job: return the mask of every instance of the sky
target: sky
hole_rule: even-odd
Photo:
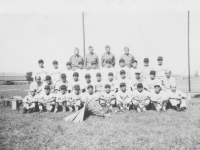
[[[123,50],[125,46],[129,47],[131,53],[138,61],[140,67],[144,58],[147,57],[150,59],[150,65],[155,67],[158,56],[163,56],[164,60],[164,64],[170,68],[174,74],[181,74],[188,75],[188,15],[186,10],[180,8],[164,10],[154,9],[146,11],[134,9],[132,11],[127,5],[130,1],[126,3],[121,2],[121,7],[117,8],[118,4],[108,0],[106,6],[115,6],[110,9],[97,9],[100,7],[89,7],[83,2],[79,1],[78,5],[69,0],[69,5],[59,5],[56,2],[56,6],[48,4],[42,10],[40,5],[35,10],[30,7],[25,7],[19,10],[18,3],[2,2],[4,4],[0,12],[0,72],[24,72],[33,71],[38,65],[38,59],[44,59],[46,67],[51,68],[53,60],[58,60],[60,67],[64,69],[66,63],[73,54],[74,48],[77,47],[80,49],[80,53],[83,57],[83,42],[82,19],[81,11],[73,8],[84,8],[85,12],[85,30],[86,52],[88,54],[88,47],[93,45],[95,54],[96,52],[100,58],[105,51],[105,45],[110,45],[112,54],[113,52],[117,59],[117,65],[120,56],[124,53]],[[190,47],[191,69],[191,74],[200,69],[199,49],[200,47],[200,13],[195,6],[195,10],[190,11]],[[30,6],[26,2],[22,4]],[[70,8],[66,12],[64,8]],[[136,0],[134,4],[139,5]],[[35,3],[29,3],[35,6]],[[100,3],[103,5],[100,1],[96,1]],[[80,7],[85,5],[85,7]]]

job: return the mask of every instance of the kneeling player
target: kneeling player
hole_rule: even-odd
[[[170,86],[171,90],[168,91],[169,100],[173,108],[174,109],[180,111],[180,110],[182,111],[186,111],[186,94],[185,94],[181,91],[176,89],[176,84],[174,83],[173,82]]]
[[[142,83],[138,83],[137,86],[137,90],[133,91],[132,98],[133,106],[136,107],[138,113],[139,112],[146,111],[146,107],[149,105],[150,101],[150,93],[143,89],[143,87]]]
[[[23,112],[22,113],[24,114],[28,112],[29,113],[33,112],[35,110],[36,102],[35,96],[36,92],[36,90],[31,88],[29,91],[30,94],[26,96],[23,100]]]
[[[126,109],[129,110],[131,105],[132,105],[131,96],[132,94],[130,93],[132,92],[126,89],[126,84],[124,83],[120,83],[120,89],[116,96],[116,102],[118,107],[122,112]]]
[[[70,94],[69,99],[67,102],[67,107],[69,108],[70,112],[72,112],[74,107],[75,111],[78,111],[80,109],[81,105],[81,97],[80,86],[79,85],[75,85],[74,87],[74,91]]]
[[[116,96],[114,92],[110,91],[111,87],[109,84],[106,84],[105,87],[105,91],[101,93],[100,100],[100,102],[101,106],[106,107],[108,107],[109,109],[113,109],[111,108],[115,105],[116,97]]]
[[[42,111],[47,110],[49,112],[51,112],[53,109],[55,105],[55,98],[56,100],[55,94],[50,92],[50,86],[48,85],[46,85],[44,89],[45,91],[41,96],[38,102],[40,112],[44,112]]]
[[[155,90],[151,92],[151,94],[150,98],[152,102],[152,103],[157,111],[160,112],[162,109],[162,111],[166,111],[166,107],[168,102],[169,97],[167,96],[166,92],[161,91],[161,89],[160,84],[155,84],[154,87]]]
[[[66,103],[68,94],[67,93],[67,89],[66,85],[61,85],[60,90],[61,91],[56,94],[56,103],[54,112],[56,113],[58,111],[58,107],[61,106],[62,106],[63,112],[66,112]]]

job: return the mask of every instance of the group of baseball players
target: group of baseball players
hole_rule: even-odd
[[[110,113],[114,110],[118,112],[123,112],[127,110],[134,109],[138,112],[143,112],[148,109],[152,109],[161,112],[161,111],[165,112],[168,105],[177,111],[186,111],[186,94],[176,89],[176,81],[171,75],[171,71],[163,65],[163,57],[159,56],[157,60],[158,64],[154,67],[149,66],[149,59],[145,57],[142,67],[138,68],[138,62],[129,52],[129,47],[124,47],[124,54],[120,57],[119,62],[116,62],[115,57],[110,51],[110,46],[105,47],[106,51],[101,58],[101,65],[97,54],[93,53],[94,49],[91,45],[89,48],[89,54],[86,55],[85,59],[79,55],[79,49],[75,47],[74,54],[66,64],[66,70],[61,70],[58,66],[58,61],[54,60],[53,63],[52,69],[48,70],[44,67],[44,62],[41,58],[38,62],[39,66],[38,69],[33,72],[32,76],[34,80],[30,86],[29,93],[23,100],[23,113],[36,111],[36,105],[39,112],[48,111],[48,112],[69,111],[71,112],[80,110],[88,100],[93,101],[103,109],[109,110],[105,112]],[[90,108],[91,112],[95,115],[95,108]]]

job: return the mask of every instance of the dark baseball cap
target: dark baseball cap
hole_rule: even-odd
[[[51,76],[47,75],[45,79],[48,80],[52,79],[51,78]]]
[[[143,84],[142,83],[138,83],[137,86],[137,88],[143,88]]]
[[[105,88],[111,88],[111,87],[108,83],[107,85],[106,83]]]
[[[112,75],[113,77],[113,73],[111,71],[110,73],[109,71],[108,76]]]
[[[85,74],[85,78],[90,77],[91,77],[90,74]]]
[[[60,89],[62,90],[66,90],[67,89],[66,85],[61,85]]]
[[[157,60],[163,60],[163,57],[161,56],[159,56]]]
[[[55,60],[54,59],[53,64],[58,64],[58,62],[59,61]]]
[[[120,83],[120,87],[126,86],[126,84],[124,83]]]
[[[71,62],[67,62],[66,65],[71,65]]]
[[[83,66],[83,62],[81,61],[79,62],[78,63],[78,64],[82,64]]]
[[[133,64],[135,61],[137,64],[137,60],[133,60]]]
[[[98,72],[97,71],[96,76],[101,76],[101,74],[102,73]]]
[[[96,61],[92,61],[91,64],[92,65],[96,64]]]
[[[80,86],[79,85],[75,85],[74,88],[76,90],[80,90]]]
[[[87,86],[87,89],[92,88],[93,88],[93,84],[92,86],[91,84]]]
[[[77,72],[75,72],[74,71],[73,76],[75,76],[79,77],[79,73]]]
[[[126,73],[125,70],[121,70],[120,73],[120,74],[125,73]]]
[[[41,59],[37,61],[39,62],[37,63],[43,63],[45,62]]]
[[[150,75],[155,75],[157,73],[153,70],[151,70],[150,73]]]
[[[66,74],[64,73],[62,73],[61,76],[61,78],[66,78]]]
[[[149,62],[149,58],[144,58],[144,62]]]
[[[122,58],[118,61],[120,62],[124,62],[126,61]]]
[[[44,89],[50,89],[50,86],[49,85],[45,85]]]

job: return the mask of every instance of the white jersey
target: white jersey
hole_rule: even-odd
[[[41,94],[44,90],[44,84],[46,83],[42,82],[39,84],[38,83],[34,81],[34,83],[33,81],[30,85],[30,89],[36,90],[36,94]]]
[[[168,100],[169,98],[166,92],[160,91],[159,93],[155,93],[155,91],[152,91],[150,95],[150,100],[154,102],[162,103],[164,101]]]
[[[140,77],[140,79],[137,79],[135,78],[131,80],[131,84],[132,90],[136,90],[137,88],[137,84],[142,83],[144,88],[145,86],[144,79]]]
[[[156,76],[161,79],[161,78],[165,77],[165,72],[167,69],[165,65],[157,65],[157,67],[156,65],[154,69],[156,72]]]
[[[82,89],[85,89],[86,92],[87,90],[88,85],[92,85],[93,87],[93,92],[95,89],[94,81],[93,83],[92,81],[88,83],[86,81],[82,83]]]
[[[65,73],[66,74],[66,78],[69,82],[70,81],[73,79],[73,75],[74,71],[72,70],[66,70],[68,69],[65,70],[61,73]]]
[[[105,89],[105,85],[108,84],[111,86],[111,89],[109,90],[114,91],[118,88],[118,84],[117,81],[113,79],[112,81],[108,80],[104,80],[104,84],[103,88]]]
[[[30,93],[29,95],[25,96],[22,101],[24,102],[22,103],[30,103],[38,101],[37,100],[36,96],[32,96]]]
[[[100,96],[96,93],[90,94],[87,92],[86,91],[84,99],[89,101],[99,99]]]
[[[156,85],[160,85],[162,88],[161,80],[157,78],[154,79],[148,78],[144,80],[145,84],[144,83],[145,88],[149,91],[154,91],[154,86]]]
[[[39,100],[40,103],[48,103],[52,102],[52,98],[56,98],[56,95],[53,93],[51,93],[47,95],[46,93],[42,93]]]
[[[135,77],[135,73],[136,71],[140,71],[141,73],[140,69],[131,67],[129,71],[129,79],[133,80]]]
[[[150,71],[153,69],[149,66],[142,66],[141,69],[141,76],[146,79],[150,77]]]
[[[162,84],[165,90],[166,89],[170,89],[170,85],[172,84],[176,84],[176,82],[175,78],[171,77],[169,78],[165,77],[163,78],[162,79]]]
[[[71,83],[70,85],[69,81],[64,82],[60,80],[61,81],[56,82],[55,86],[55,90],[61,91],[60,90],[61,86],[64,85],[67,87],[67,90],[72,90]]]
[[[109,99],[114,96],[116,97],[116,93],[112,91],[111,91],[108,93],[104,91],[99,95],[107,99]]]
[[[62,73],[62,71],[58,68],[56,69],[54,68],[49,71],[49,75],[51,76],[52,80],[54,83],[60,80],[60,77]]]
[[[116,74],[116,78],[119,79],[120,79],[120,71],[123,70],[124,70],[126,74],[126,78],[129,78],[129,70],[130,70],[127,66],[121,67],[120,66],[115,70],[117,70]]]
[[[78,94],[77,95],[74,91],[70,94],[69,95],[68,97],[70,102],[74,102],[80,100],[81,102],[83,98],[83,94],[81,92]]]
[[[81,90],[83,89],[83,85],[81,81],[80,80],[76,81],[74,81],[74,78],[70,83],[72,91],[74,90],[74,86],[76,85],[80,85],[79,86]]]
[[[126,89],[129,90],[131,89],[131,80],[127,78],[123,79],[121,78],[117,80],[118,82],[117,88],[120,89],[120,85],[121,83],[125,83],[126,85]]]
[[[104,82],[101,80],[100,82],[96,81],[94,82],[94,86],[95,92],[100,92],[104,91]]]
[[[173,93],[170,89],[168,92],[167,90],[167,93],[169,97],[169,99],[174,99],[179,100],[183,98],[186,98],[186,94],[179,90],[177,90],[174,92]]]
[[[116,73],[115,68],[103,68],[102,71],[102,79],[104,80],[108,80],[108,75],[111,71],[113,74],[114,79],[116,79],[117,75],[116,77]]]
[[[41,81],[45,81],[45,79],[48,74],[48,70],[45,68],[38,67],[34,72],[33,70],[32,79],[33,77],[34,81],[36,76],[40,76],[41,77]]]
[[[76,71],[79,75],[79,78],[81,82],[84,82],[85,80],[85,74],[89,73],[88,72],[86,69],[82,69],[78,68],[79,69],[76,69],[75,73]]]
[[[68,101],[68,93],[62,94],[61,92],[57,92],[59,93],[55,94],[56,100],[56,102],[60,103],[66,101]]]
[[[96,74],[99,72],[100,73],[102,72],[98,69],[92,69],[88,70],[89,75],[90,73],[91,79],[92,81],[96,81]],[[102,75],[103,74],[101,74],[101,75]]]
[[[42,87],[44,91],[45,86],[47,85],[51,86],[50,87],[50,92],[52,93],[56,92],[55,91],[56,84],[52,82],[50,85],[48,84],[46,83],[48,82],[44,82],[43,87]],[[42,93],[44,93],[43,91]]]
[[[133,93],[129,90],[124,91],[126,92],[122,92],[120,89],[118,93],[116,93],[116,99],[118,103],[130,103],[132,99],[131,100],[132,94]]]
[[[143,102],[148,99],[149,99],[151,95],[150,92],[149,92],[145,90],[144,90],[141,92],[137,91],[139,90],[134,90],[136,91],[133,91],[132,95],[132,99],[135,100],[139,102]]]

